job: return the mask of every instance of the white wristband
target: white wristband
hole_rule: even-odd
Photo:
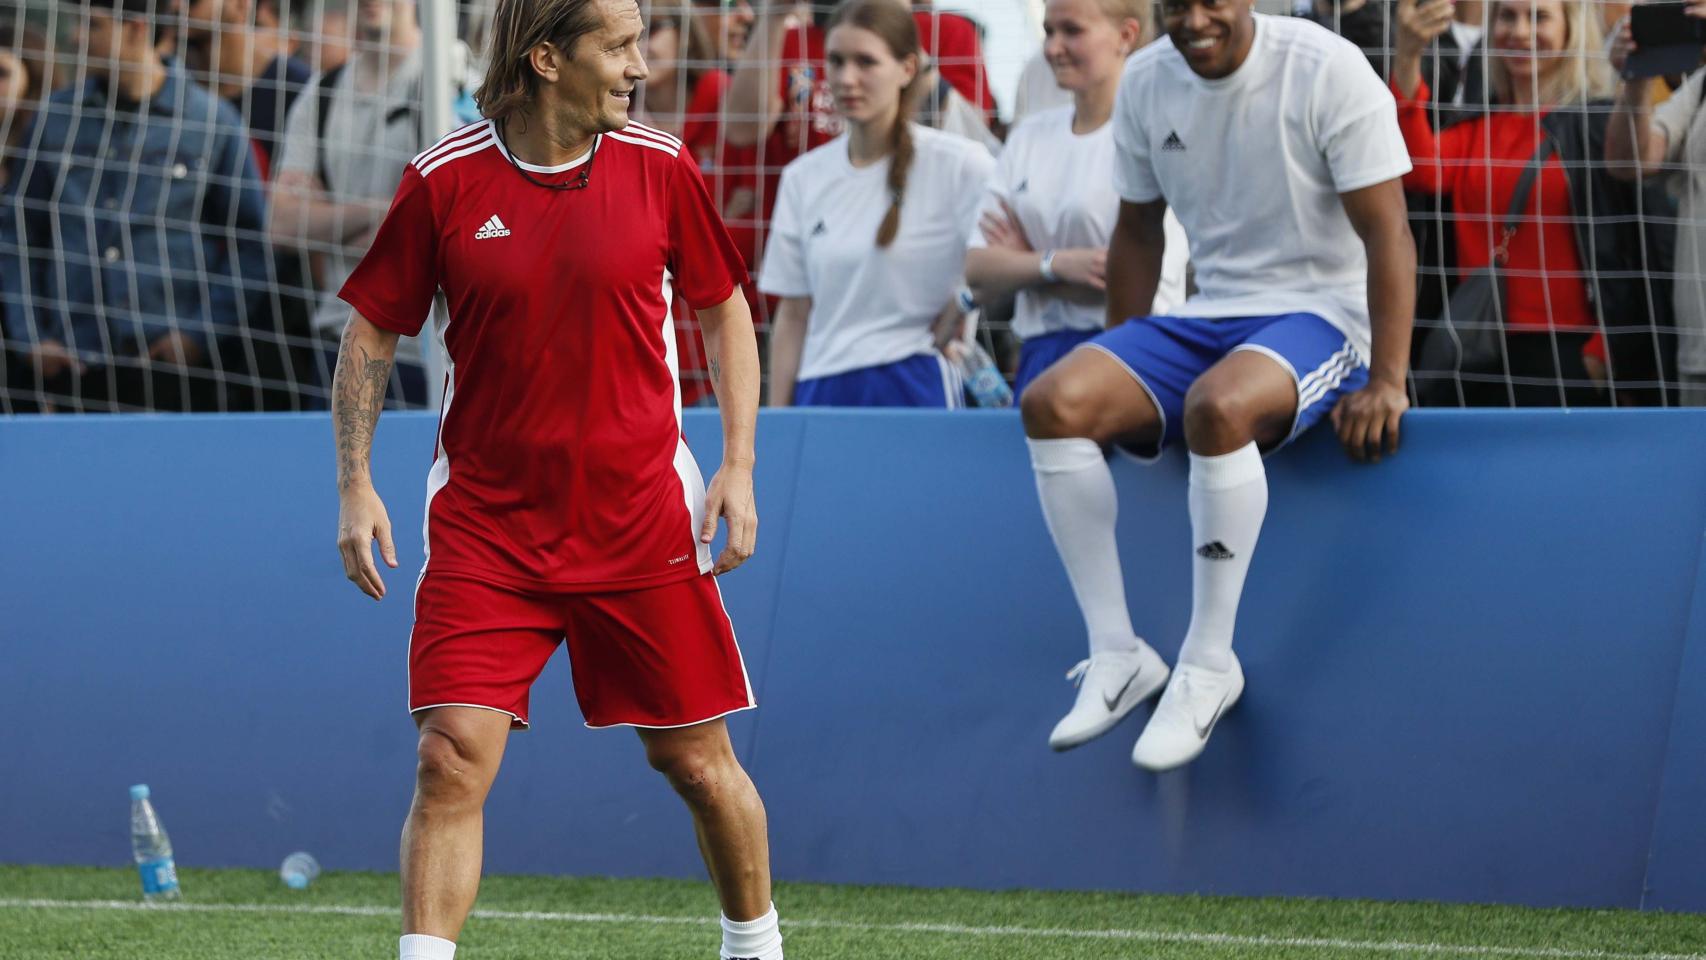
[[[1039,262],[1039,273],[1044,281],[1050,283],[1059,282],[1059,276],[1054,272],[1053,265],[1057,251],[1051,249],[1044,252]]]

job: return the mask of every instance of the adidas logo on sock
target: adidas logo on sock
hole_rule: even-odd
[[[1196,552],[1201,557],[1211,560],[1229,560],[1234,558],[1235,554],[1231,551],[1220,541],[1214,541],[1198,548]]]
[[[495,214],[475,233],[475,240],[510,236],[511,232]]]
[[[824,235],[828,232],[826,222],[820,218],[813,228],[811,235],[815,237]]]
[[[1177,133],[1173,130],[1163,143],[1162,148],[1165,151],[1185,151],[1187,148]]]

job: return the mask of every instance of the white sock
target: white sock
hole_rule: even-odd
[[[772,903],[768,912],[759,918],[749,921],[732,921],[725,915],[721,917],[723,940],[720,956],[723,960],[783,960],[782,938],[779,931],[777,911]]]
[[[456,942],[428,935],[418,934],[408,934],[401,937],[399,947],[400,960],[453,960],[456,949]]]
[[[1232,669],[1231,654],[1236,613],[1251,558],[1264,519],[1268,496],[1265,469],[1257,445],[1253,443],[1222,456],[1190,456],[1188,503],[1193,533],[1193,602],[1191,622],[1179,656],[1179,661],[1219,672]]]
[[[1101,447],[1094,441],[1081,438],[1027,440],[1044,517],[1061,558],[1086,625],[1091,653],[1138,650],[1139,645],[1129,617],[1115,533],[1118,508],[1116,488]]]

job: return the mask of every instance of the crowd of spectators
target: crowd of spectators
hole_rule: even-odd
[[[347,309],[334,295],[369,245],[407,163],[441,134],[424,119],[422,41],[415,0],[88,0],[39,23],[18,15],[0,27],[0,326],[5,346],[0,412],[320,409]],[[835,4],[786,0],[650,0],[643,119],[680,137],[696,159],[753,276],[745,292],[769,338],[771,403],[933,403],[824,379],[907,361],[927,364],[954,395],[957,345],[981,340],[1019,387],[1096,325],[1112,198],[1107,123],[1124,58],[1155,35],[1143,0],[1052,0],[1049,36],[1026,65],[1004,123],[984,64],[982,27],[971,17],[912,2],[909,23],[884,24],[871,50],[829,48]],[[1357,43],[1392,91],[1416,170],[1405,179],[1422,265],[1414,384],[1421,403],[1481,405],[1706,404],[1706,112],[1702,77],[1623,78],[1634,45],[1625,5],[1584,0],[1308,0],[1295,12]],[[1429,342],[1460,334],[1439,320],[1460,277],[1494,265],[1505,274],[1495,359],[1431,367]],[[691,310],[676,313],[685,403],[712,402]],[[419,350],[400,355],[389,396],[395,404],[422,405],[430,393]],[[1189,293],[1184,237],[1170,224],[1169,261],[1157,310]],[[459,44],[447,82],[467,121],[479,56]],[[835,96],[835,70],[869,70],[867,102]],[[1525,207],[1505,226],[1530,162],[1539,163]]]

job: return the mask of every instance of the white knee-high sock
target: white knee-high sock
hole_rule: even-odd
[[[1265,516],[1268,494],[1264,465],[1256,443],[1252,443],[1231,453],[1218,456],[1190,455],[1188,505],[1194,538],[1192,620],[1180,653],[1180,662],[1218,671],[1231,670],[1233,634],[1237,610],[1251,558]]]
[[[732,921],[726,915],[721,918],[723,941],[720,957],[725,960],[784,960],[777,910],[772,903],[768,912],[762,917],[749,921]]]
[[[433,936],[420,934],[409,934],[400,937],[399,952],[400,960],[453,960],[457,943]]]
[[[1115,534],[1118,505],[1114,482],[1100,445],[1090,439],[1027,439],[1039,496],[1047,525],[1062,560],[1086,625],[1091,653],[1137,650],[1139,645],[1130,620]]]

